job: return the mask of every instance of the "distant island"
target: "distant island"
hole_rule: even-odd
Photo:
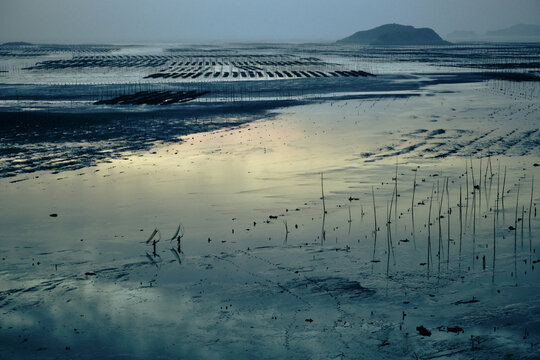
[[[535,25],[519,24],[506,28],[497,30],[489,31],[483,34],[479,34],[472,31],[465,31],[461,30],[455,31],[446,35],[447,38],[453,41],[470,41],[477,42],[481,41],[488,42],[536,42],[540,41],[540,25]]]
[[[486,37],[522,40],[533,39],[540,39],[540,25],[519,24],[501,30],[489,31],[486,33]]]
[[[360,31],[348,37],[337,41],[340,44],[354,44],[377,45],[447,45],[451,43],[444,40],[433,30],[429,28],[416,28],[411,26],[396,24],[387,24],[365,31]]]
[[[33,45],[33,44],[25,42],[5,42],[7,43],[0,44],[0,46],[10,47],[21,46],[29,46]]]

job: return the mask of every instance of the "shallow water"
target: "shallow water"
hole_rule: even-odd
[[[233,127],[187,135],[178,134],[177,142],[154,143],[148,151],[132,151],[90,167],[53,173],[44,170],[0,179],[0,248],[2,252],[0,272],[0,353],[7,358],[123,358],[250,358],[257,354],[264,358],[357,358],[362,354],[370,358],[538,358],[540,316],[537,243],[540,221],[535,212],[539,197],[534,189],[530,213],[532,178],[539,179],[538,103],[529,95],[538,91],[536,83],[510,84],[493,82],[428,86],[415,97],[324,101],[271,110],[259,119]],[[145,242],[156,227],[161,234],[156,256]],[[177,240],[169,241],[180,222],[185,227],[179,253]],[[432,333],[422,337],[416,328],[422,325]],[[321,193],[321,172],[323,179],[325,215]],[[447,176],[450,201],[443,185]],[[376,232],[373,199],[376,206]]]

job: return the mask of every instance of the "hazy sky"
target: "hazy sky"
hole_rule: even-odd
[[[13,41],[77,43],[84,42],[140,42],[163,41],[188,42],[231,41],[301,41],[336,40],[358,31],[393,22],[420,27],[431,27],[443,36],[455,30],[471,30],[481,33],[510,26],[519,23],[540,24],[540,0],[301,0],[153,0],[0,0],[0,42]]]

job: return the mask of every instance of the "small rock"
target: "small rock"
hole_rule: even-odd
[[[431,336],[431,332],[422,325],[419,326],[415,328],[419,333],[420,335],[425,336]]]
[[[479,300],[474,297],[470,300],[460,300],[454,303],[456,305],[466,304],[470,304],[479,302]]]
[[[459,327],[460,326],[456,326],[454,327],[448,327],[447,330],[449,332],[457,333],[464,332],[463,328]]]

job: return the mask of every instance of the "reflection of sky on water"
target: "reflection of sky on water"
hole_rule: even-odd
[[[281,111],[276,120],[260,121],[237,129],[191,135],[183,138],[183,143],[155,148],[155,154],[133,155],[94,167],[52,175],[40,173],[40,178],[20,183],[25,195],[20,193],[17,185],[6,182],[4,196],[4,220],[9,236],[32,242],[37,238],[50,239],[67,237],[75,239],[93,237],[104,240],[112,236],[143,237],[139,230],[143,228],[145,234],[156,225],[166,233],[172,233],[180,220],[186,227],[188,233],[206,240],[204,233],[211,229],[214,236],[234,217],[247,222],[265,220],[269,215],[306,204],[319,201],[320,193],[319,172],[325,172],[327,197],[340,203],[352,195],[362,195],[371,188],[369,184],[380,182],[380,169],[393,167],[394,156],[381,163],[365,163],[360,155],[377,149],[378,145],[386,142],[399,144],[399,137],[391,134],[402,130],[441,126],[437,123],[427,124],[424,117],[412,115],[429,110],[430,98],[423,98],[406,99],[340,102],[306,106]],[[46,215],[55,211],[61,215],[52,222]],[[363,198],[364,209],[371,205]],[[6,225],[19,222],[19,228]],[[385,108],[384,115],[376,109]],[[449,98],[447,107],[454,106]],[[448,127],[457,126],[449,122]]]
[[[518,233],[518,288],[511,273],[514,269],[513,234],[507,227],[513,223],[516,185],[523,174],[520,203],[527,203],[531,175],[540,176],[530,165],[538,156],[498,159],[508,168],[506,209],[501,211],[497,237],[496,286],[491,286],[492,222],[484,190],[473,243],[471,223],[472,207],[468,206],[461,261],[458,257],[458,193],[466,158],[419,159],[416,153],[399,157],[399,219],[390,219],[395,260],[390,257],[390,279],[386,279],[387,253],[386,209],[394,188],[395,156],[367,163],[361,154],[369,152],[384,153],[387,146],[399,147],[404,135],[419,130],[447,129],[440,142],[458,141],[453,129],[471,130],[492,120],[480,116],[485,105],[462,110],[480,120],[473,124],[451,120],[452,109],[469,97],[484,95],[471,88],[463,93],[437,94],[443,103],[434,109],[432,97],[325,103],[279,110],[275,117],[228,130],[185,136],[182,143],[156,146],[150,153],[137,153],[94,167],[54,174],[34,173],[18,184],[2,179],[0,219],[3,259],[1,290],[28,289],[8,295],[2,327],[15,327],[5,338],[15,351],[24,351],[47,347],[52,352],[70,346],[72,353],[100,356],[105,352],[133,357],[176,356],[213,358],[218,351],[240,359],[262,350],[277,356],[290,353],[284,344],[287,339],[298,354],[332,354],[340,346],[335,328],[336,318],[348,322],[336,331],[357,352],[359,345],[378,348],[380,337],[401,324],[388,319],[389,314],[400,320],[402,311],[408,312],[403,326],[412,334],[420,322],[431,328],[467,322],[467,345],[470,334],[501,326],[509,319],[497,320],[501,309],[527,295],[532,309],[538,306],[534,294],[539,272],[531,271],[528,230]],[[432,184],[449,174],[452,200],[450,263],[442,262],[440,281],[437,277],[438,222],[432,217],[433,264],[430,281],[426,276],[427,230],[427,206],[416,205],[415,241],[411,233],[410,202],[415,167],[419,166],[415,201],[427,203]],[[305,276],[327,286],[330,276],[359,281],[362,286],[375,291],[359,300],[348,296],[347,290],[328,290],[335,298],[306,280]],[[177,244],[168,242],[180,220],[186,228],[180,264],[170,250]],[[156,226],[162,232],[155,266],[147,261],[152,248],[142,243]],[[325,218],[325,243],[321,246],[322,205],[320,199],[320,172],[324,172],[325,201],[328,212]],[[379,230],[374,250],[371,186],[375,187]],[[482,302],[480,314],[472,316],[468,307],[454,303],[475,296]],[[527,309],[512,309],[514,318],[527,320]],[[447,216],[441,221],[445,262]],[[490,183],[490,203],[495,199],[496,184]],[[352,205],[352,223],[348,224],[348,205]],[[441,303],[452,308],[452,312],[441,312]],[[533,218],[532,235],[538,227],[538,218]],[[28,349],[18,337],[28,337]],[[418,346],[419,339],[411,336],[411,344]],[[291,232],[285,237],[285,219]],[[482,264],[483,255],[488,259],[485,271]],[[367,344],[356,341],[360,333]],[[529,119],[519,123],[529,128]],[[348,202],[350,195],[361,200]],[[504,296],[495,296],[500,287]],[[404,300],[413,304],[404,309]]]

